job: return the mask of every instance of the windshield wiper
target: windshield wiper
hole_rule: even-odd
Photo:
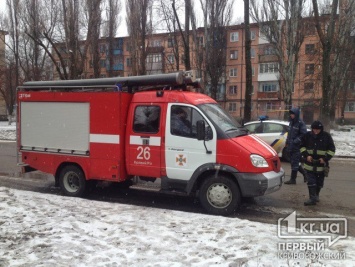
[[[237,128],[231,128],[225,131],[226,132],[235,131],[239,131],[239,129]]]

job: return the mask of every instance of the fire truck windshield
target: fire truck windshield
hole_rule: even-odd
[[[239,124],[235,119],[222,108],[217,104],[204,104],[199,106],[199,107],[205,114],[208,118],[212,120],[215,126],[218,127],[229,136],[232,137],[243,135],[246,135],[247,133],[246,129]]]

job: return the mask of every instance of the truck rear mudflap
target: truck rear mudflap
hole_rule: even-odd
[[[263,173],[258,174],[254,173],[237,173],[235,174],[237,178],[240,187],[241,193],[243,197],[251,197],[262,196],[276,191],[280,189],[284,181],[285,177],[285,173],[282,167],[279,172],[271,171]]]

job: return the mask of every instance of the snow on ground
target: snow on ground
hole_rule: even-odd
[[[0,140],[16,140],[16,124],[14,123],[11,124],[13,125],[8,125],[8,122],[2,121],[0,121]]]
[[[277,226],[238,219],[168,210],[73,198],[11,189],[0,186],[0,266],[144,266],[335,266],[354,266],[355,258],[355,240],[352,236],[340,240],[322,252],[328,255],[345,252],[345,259],[291,260],[278,258],[278,242],[286,242],[277,237]]]
[[[355,238],[349,237],[338,241],[330,247],[326,245],[323,251],[296,251],[279,251],[279,244],[286,242],[316,242],[320,240],[289,240],[279,239],[277,235],[277,226],[245,220],[200,214],[104,202],[24,191],[0,187],[0,267],[15,266],[86,266],[98,266],[245,266],[355,266]],[[354,146],[355,132],[354,126],[350,132],[331,131],[337,147],[336,155],[355,156]],[[8,126],[6,122],[0,122],[0,140],[15,140],[15,125]],[[315,259],[313,254],[309,257],[298,259],[288,259],[279,255],[283,252],[295,252],[296,256],[303,257],[309,252],[321,253],[321,259]],[[346,257],[342,259],[337,258],[340,253]]]

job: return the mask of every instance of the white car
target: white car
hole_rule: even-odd
[[[271,120],[260,120],[256,121],[249,122],[244,124],[244,127],[248,129],[249,132],[258,136],[267,143],[275,149],[281,159],[289,161],[289,154],[285,146],[287,135],[289,128],[289,121]]]

